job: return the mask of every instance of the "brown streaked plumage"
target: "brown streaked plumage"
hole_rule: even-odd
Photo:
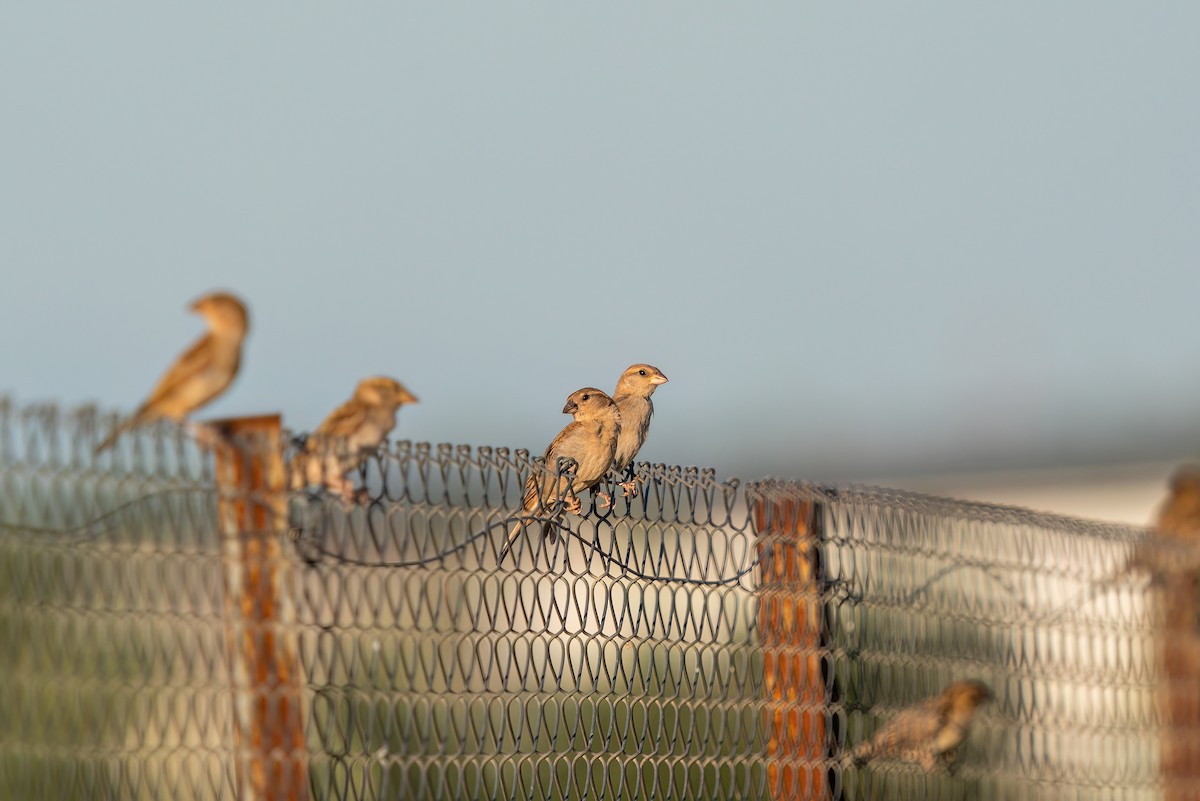
[[[395,426],[397,413],[401,405],[419,402],[400,382],[386,376],[375,376],[359,381],[352,398],[335,409],[306,441],[303,453],[297,455],[292,468],[292,488],[297,489],[305,485],[323,485],[348,500],[353,496],[353,484],[344,475],[362,462],[364,452],[378,447]]]
[[[1170,479],[1168,496],[1160,508],[1150,537],[1138,544],[1120,576],[1131,573],[1147,573],[1153,582],[1158,583],[1169,576],[1200,569],[1200,465],[1183,465],[1174,472]]]
[[[1061,606],[1058,611],[1043,619],[1043,623],[1050,623],[1083,606],[1110,589],[1136,577],[1148,578],[1151,586],[1162,586],[1171,579],[1200,571],[1200,465],[1183,465],[1174,472],[1168,483],[1168,495],[1161,506],[1148,536],[1137,542],[1127,560],[1113,574],[1092,582],[1089,588]]]
[[[899,712],[869,740],[855,747],[851,755],[856,764],[871,760],[888,759],[919,762],[928,773],[934,771],[939,763],[951,765],[956,757],[956,749],[965,740],[977,707],[993,698],[992,691],[984,683],[973,680],[953,682],[938,696],[922,701]]]
[[[562,412],[575,418],[555,438],[546,450],[543,458],[550,475],[535,467],[526,483],[522,506],[522,519],[513,526],[498,556],[499,565],[533,515],[558,517],[561,513],[559,498],[567,511],[578,512],[581,507],[577,494],[595,486],[607,472],[612,463],[621,429],[621,414],[614,401],[600,389],[585,387],[571,394]],[[574,478],[569,485],[565,475],[555,481],[549,477],[556,471],[558,459],[571,459],[575,461]],[[556,538],[553,520],[543,523],[543,535],[552,541]]]
[[[621,413],[622,426],[612,467],[618,478],[630,466],[646,439],[654,409],[651,397],[658,386],[669,381],[663,372],[652,365],[639,363],[632,365],[625,370],[618,381],[613,399]],[[637,494],[637,485],[632,479],[621,483],[626,496]]]
[[[210,330],[178,358],[162,377],[148,398],[133,415],[121,422],[95,450],[97,454],[114,444],[121,434],[136,427],[165,418],[181,423],[195,410],[205,405],[226,390],[238,373],[243,343],[249,328],[248,314],[245,305],[232,294],[220,292],[203,296],[188,307],[203,316]]]

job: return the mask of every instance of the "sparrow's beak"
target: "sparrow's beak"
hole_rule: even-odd
[[[419,399],[406,390],[401,390],[397,395],[397,400],[402,403],[418,403]]]
[[[199,313],[206,298],[201,297],[189,304],[188,309],[190,311]]]
[[[563,414],[574,414],[578,410],[578,406],[576,402],[570,399],[563,408]]]
[[[651,377],[649,380],[652,385],[657,385],[664,384],[668,382],[668,378],[660,372],[656,375]]]

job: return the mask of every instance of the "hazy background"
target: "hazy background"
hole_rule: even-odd
[[[423,402],[403,411],[398,437],[542,449],[562,424],[565,395],[588,383],[609,390],[627,363],[648,360],[669,374],[643,458],[757,477],[768,473],[816,479],[1176,458],[1200,447],[1200,3],[1009,3],[501,4],[7,4],[0,13],[0,389],[21,398],[132,409],[202,326],[183,306],[211,287],[230,287],[250,300],[254,324],[241,378],[203,417],[282,411],[289,426],[310,429],[368,373],[398,376]]]

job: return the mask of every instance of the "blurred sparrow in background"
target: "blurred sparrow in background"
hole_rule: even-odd
[[[1174,472],[1169,482],[1168,496],[1161,506],[1150,537],[1140,542],[1134,550],[1119,578],[1131,573],[1145,573],[1157,584],[1166,577],[1200,569],[1200,465],[1183,465]]]
[[[855,747],[850,755],[857,765],[871,760],[890,759],[919,762],[927,772],[932,772],[940,762],[951,767],[956,757],[956,749],[965,739],[977,707],[993,697],[992,691],[983,682],[969,680],[953,682],[938,696],[926,700],[902,710],[871,738]]]
[[[378,447],[396,425],[397,412],[403,404],[419,402],[402,384],[389,377],[377,376],[361,380],[352,398],[334,410],[306,440],[302,451],[293,460],[291,485],[294,490],[307,485],[323,485],[349,502],[354,496],[353,483],[344,476],[364,461],[365,453]]]
[[[189,307],[204,317],[210,330],[178,359],[163,376],[149,397],[133,415],[121,422],[95,450],[97,454],[114,444],[121,434],[136,427],[165,418],[181,423],[194,411],[220,395],[231,383],[239,371],[242,345],[249,327],[247,310],[239,299],[228,293],[213,293],[200,298]]]

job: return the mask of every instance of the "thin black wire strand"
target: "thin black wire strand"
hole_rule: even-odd
[[[336,562],[359,567],[393,569],[419,567],[443,561],[498,528],[505,531],[518,523],[529,526],[540,523],[548,524],[566,536],[573,537],[592,550],[602,559],[620,568],[624,574],[643,580],[685,584],[695,586],[723,586],[737,583],[759,564],[761,558],[757,555],[750,564],[730,577],[721,579],[697,579],[686,577],[645,573],[604,551],[597,545],[561,521],[558,515],[540,516],[523,514],[504,518],[493,522],[459,542],[434,554],[416,559],[392,561],[358,559],[328,549],[319,544],[311,548],[323,556]]]
[[[532,525],[538,523],[548,524],[563,534],[574,538],[595,552],[597,556],[619,568],[625,574],[642,580],[675,583],[697,586],[723,586],[737,583],[759,564],[761,557],[757,555],[747,566],[728,578],[718,579],[696,579],[680,576],[646,573],[611,555],[561,521],[561,515],[537,516],[524,514],[500,519],[471,534],[464,540],[429,556],[411,560],[391,561],[358,559],[341,554],[319,545],[306,547],[333,561],[357,567],[396,569],[423,566],[443,561],[498,528],[505,530],[515,524]],[[0,521],[0,528],[8,531],[41,535],[74,540],[69,544],[78,545],[87,544],[117,529],[117,524],[103,525],[153,500],[178,495],[213,495],[212,491],[204,488],[176,488],[153,492],[122,504],[84,523],[68,528],[52,528]],[[272,536],[273,530],[269,526],[264,530],[244,533],[253,536]],[[303,536],[295,526],[288,526],[293,540]]]
[[[1032,619],[1038,619],[1033,610],[1022,597],[1019,590],[987,565],[979,562],[953,564],[941,569],[900,601],[901,605],[907,607],[921,608],[918,603],[936,584],[954,573],[965,570],[975,570],[986,576],[1009,595],[1027,614]]]
[[[213,496],[214,490],[202,487],[189,487],[187,488],[173,488],[154,491],[125,502],[79,525],[61,528],[30,525],[0,520],[0,528],[15,533],[28,533],[64,539],[74,539],[73,544],[89,544],[96,539],[117,529],[117,525],[100,526],[100,524],[111,521],[119,516],[133,512],[138,506],[144,506],[147,502],[168,497],[184,495]]]
[[[643,572],[606,552],[561,521],[561,515],[555,513],[548,516],[519,515],[498,520],[473,533],[464,540],[427,557],[400,561],[370,561],[346,556],[321,546],[310,548],[324,557],[340,563],[360,567],[393,569],[422,566],[439,562],[464,549],[496,528],[507,528],[518,523],[526,525],[544,523],[576,539],[602,559],[621,569],[624,574],[643,580],[685,584],[695,586],[723,586],[737,583],[760,563],[761,555],[755,557],[747,566],[728,578],[716,579],[700,579]],[[1109,579],[1094,582],[1058,607],[1038,616],[1025,602],[1018,589],[983,563],[958,563],[941,569],[900,601],[905,606],[915,606],[940,581],[961,570],[978,570],[992,580],[1012,598],[1034,621],[1047,623],[1055,622],[1068,614],[1078,603],[1086,603],[1120,585]],[[182,495],[215,495],[213,490],[201,487],[182,487],[158,490],[123,503],[86,522],[67,528],[34,526],[0,520],[0,530],[73,539],[75,545],[84,544],[115,530],[117,525],[101,526],[153,500]],[[259,532],[244,532],[249,535],[270,536],[275,532],[269,527]],[[288,526],[295,540],[296,527]]]
[[[645,580],[700,586],[724,586],[737,583],[756,568],[761,560],[761,554],[732,576],[720,579],[700,579],[643,572],[607,552],[562,522],[560,513],[548,516],[518,515],[497,520],[464,540],[427,557],[398,561],[374,561],[352,558],[320,546],[309,548],[324,557],[340,563],[358,567],[396,569],[423,566],[443,561],[498,528],[505,529],[520,522],[525,525],[544,523],[577,540],[602,559],[617,567],[626,575]],[[1111,578],[1094,582],[1056,608],[1039,615],[1024,600],[1016,587],[982,563],[958,563],[941,569],[901,600],[904,606],[915,606],[937,584],[954,573],[965,570],[978,570],[989,578],[1018,604],[1034,622],[1053,623],[1063,618],[1080,603],[1087,603],[1120,585]],[[115,530],[116,525],[102,525],[153,500],[182,495],[215,495],[214,490],[202,487],[179,487],[155,491],[123,503],[86,522],[67,528],[33,526],[0,520],[0,530],[72,539],[74,545],[84,544]],[[275,532],[269,527],[261,532],[244,532],[249,535],[270,536]],[[821,493],[827,500],[829,491],[826,487]],[[288,526],[295,540],[295,526]],[[555,478],[566,473],[551,473]],[[921,496],[922,502],[932,500]]]

